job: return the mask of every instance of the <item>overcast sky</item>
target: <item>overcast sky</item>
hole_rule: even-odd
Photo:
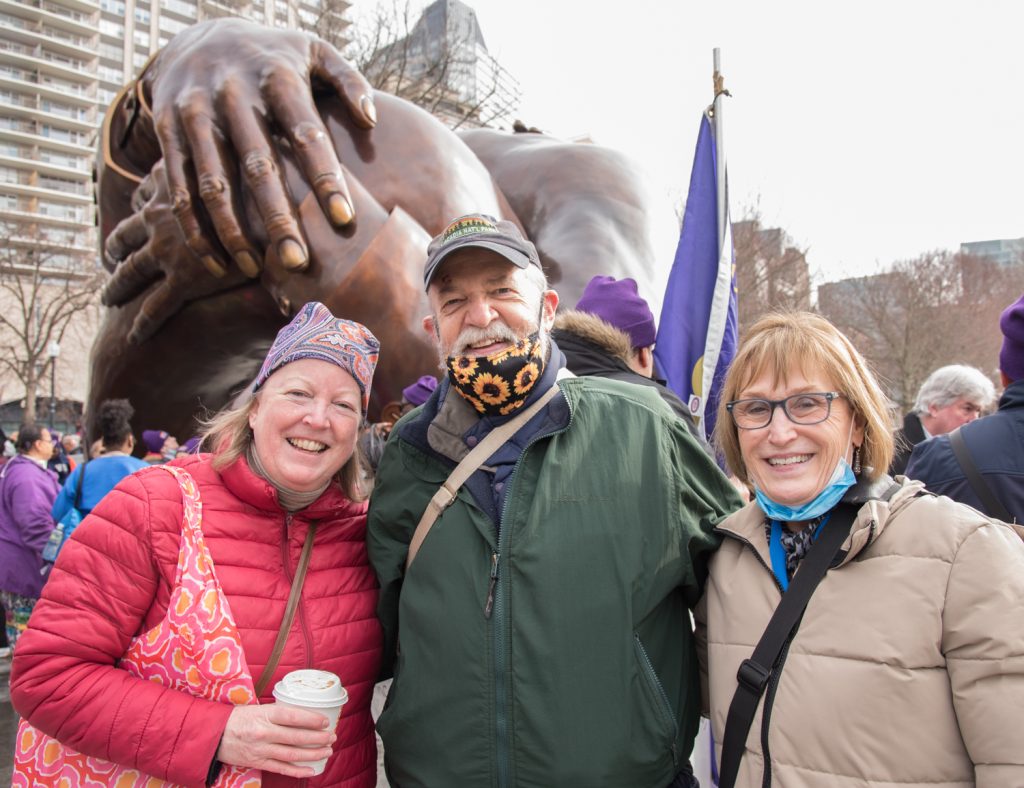
[[[712,98],[712,48],[720,46],[726,86],[733,94],[724,111],[733,219],[757,201],[766,225],[784,227],[799,247],[807,248],[810,267],[821,282],[874,271],[936,247],[956,250],[962,241],[1024,237],[1024,3],[1019,0],[894,0],[851,3],[737,0],[699,3],[676,0],[633,0],[608,4],[568,0],[471,0],[490,51],[522,84],[522,120],[559,136],[583,135],[632,155],[658,182],[669,199],[685,197],[700,114]]]

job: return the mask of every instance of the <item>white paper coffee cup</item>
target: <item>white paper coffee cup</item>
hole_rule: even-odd
[[[290,672],[277,682],[273,690],[275,701],[281,705],[310,711],[322,714],[328,718],[329,724],[327,729],[332,731],[336,728],[343,705],[348,701],[348,694],[337,675],[330,672],[312,669],[304,669]],[[298,761],[295,765],[312,767],[317,776],[324,771],[328,759],[324,758],[313,761]]]

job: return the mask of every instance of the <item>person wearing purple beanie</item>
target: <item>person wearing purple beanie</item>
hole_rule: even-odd
[[[979,481],[970,482],[970,476],[956,456],[950,434],[940,436],[916,445],[906,470],[907,476],[924,482],[929,490],[967,504],[993,517],[1010,518],[1017,523],[1024,522],[1024,294],[1002,312],[999,323],[1003,336],[999,365],[1004,390],[996,412],[961,426],[957,431],[961,436],[986,492],[978,489]],[[996,511],[1000,505],[1006,511]]]
[[[707,446],[686,405],[656,374],[653,351],[656,334],[655,318],[646,300],[639,294],[636,281],[630,278],[616,279],[611,276],[598,275],[591,279],[573,310],[560,311],[556,317],[552,336],[565,356],[567,368],[577,376],[596,376],[654,388],[702,445]]]

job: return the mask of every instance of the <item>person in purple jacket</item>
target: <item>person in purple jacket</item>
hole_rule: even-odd
[[[17,446],[18,454],[0,469],[0,594],[5,612],[5,627],[9,645],[13,652],[19,633],[24,631],[33,608],[40,595],[44,580],[42,569],[42,551],[55,524],[51,514],[51,508],[60,488],[56,473],[46,467],[54,449],[50,433],[46,427],[26,423],[19,428]]]

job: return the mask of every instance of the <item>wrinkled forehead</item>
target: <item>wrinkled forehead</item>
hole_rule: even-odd
[[[441,294],[473,287],[501,284],[526,279],[525,271],[498,254],[480,248],[467,248],[454,253],[442,262],[429,287],[427,292]]]

